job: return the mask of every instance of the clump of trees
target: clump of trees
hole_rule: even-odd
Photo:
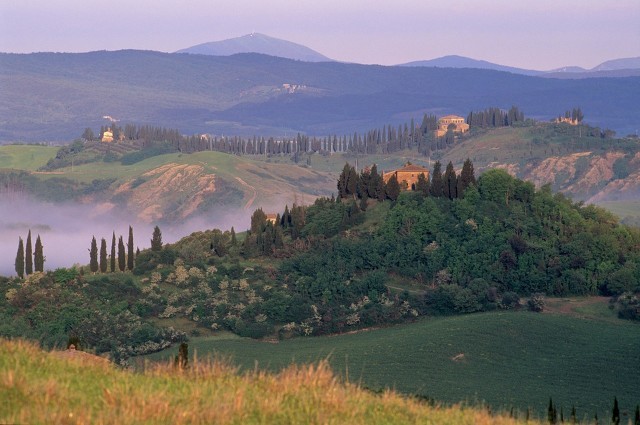
[[[504,111],[499,108],[489,108],[482,111],[470,112],[466,119],[467,124],[472,128],[494,128],[498,127],[511,126],[517,123],[521,123],[525,121],[525,117],[523,112],[519,110],[516,106],[512,106],[508,111]]]
[[[25,247],[22,237],[19,238],[18,248],[14,265],[16,273],[20,278],[30,275],[34,272],[43,272],[45,259],[43,252],[43,246],[39,235],[37,236],[34,251],[32,251],[31,230],[29,230],[28,233]]]

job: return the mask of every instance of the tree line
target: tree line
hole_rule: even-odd
[[[189,153],[210,150],[239,155],[291,155],[294,162],[299,162],[304,154],[325,153],[386,154],[413,148],[427,157],[434,151],[443,150],[455,141],[454,131],[449,131],[442,137],[437,137],[433,134],[438,128],[438,118],[432,114],[424,114],[419,127],[413,118],[408,122],[397,125],[390,124],[359,133],[318,137],[298,133],[294,138],[285,138],[256,136],[245,138],[237,136],[228,137],[224,136],[196,135],[188,136],[182,135],[178,130],[152,126],[137,126],[130,123],[121,128],[114,122],[111,127],[102,126],[97,138],[91,128],[86,128],[81,137],[88,141],[99,140],[109,127],[113,133],[114,140],[134,141],[141,142],[143,148],[150,148],[157,142],[168,142],[175,151]],[[494,127],[508,125],[524,121],[524,114],[514,106],[506,112],[496,108],[490,108],[484,111],[468,113],[467,122],[471,127]]]

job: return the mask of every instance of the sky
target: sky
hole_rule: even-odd
[[[420,0],[149,0],[0,0],[0,52],[25,53],[42,51],[81,52],[100,50],[140,49],[171,52],[197,44],[231,38],[257,32],[305,45],[335,60],[371,64],[391,65],[455,54],[520,68],[546,70],[572,65],[591,68],[609,59],[640,56],[640,0],[456,0],[442,1]]]

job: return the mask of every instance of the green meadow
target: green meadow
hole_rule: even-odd
[[[526,312],[493,312],[450,317],[425,318],[415,323],[334,336],[292,339],[276,343],[259,341],[230,336],[192,338],[189,344],[190,352],[201,358],[214,355],[228,358],[243,369],[250,370],[255,368],[277,371],[293,363],[308,363],[328,359],[335,371],[350,382],[359,383],[373,390],[390,388],[403,393],[420,395],[446,403],[466,402],[473,405],[485,403],[497,410],[516,408],[521,411],[530,408],[539,415],[544,415],[550,396],[567,416],[572,406],[576,407],[579,418],[606,417],[611,408],[614,395],[618,397],[622,409],[631,412],[640,401],[640,325],[620,320],[602,304],[571,308],[571,314],[541,314]],[[175,354],[176,348],[146,357],[153,360],[159,360]]]

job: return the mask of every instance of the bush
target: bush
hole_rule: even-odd
[[[514,292],[505,292],[502,297],[502,299],[500,303],[500,306],[505,309],[511,309],[516,308],[520,306],[520,299],[518,295]]]
[[[534,293],[536,294],[532,294],[531,298],[528,300],[527,305],[529,311],[538,312],[543,312],[545,303],[544,296],[542,293]]]

